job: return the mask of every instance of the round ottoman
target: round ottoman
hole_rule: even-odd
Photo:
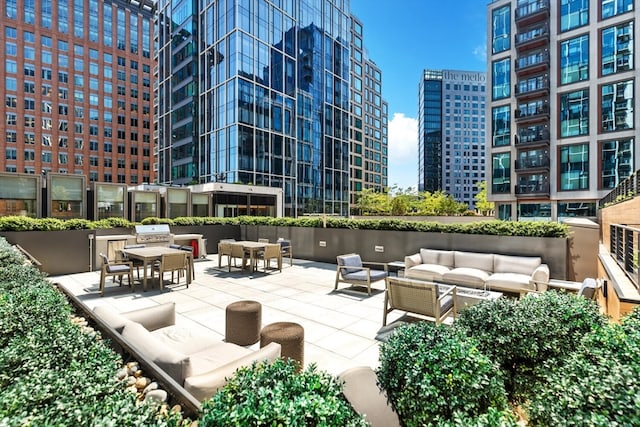
[[[262,314],[262,308],[260,303],[256,301],[248,301],[244,300],[232,303],[227,306],[225,312],[226,317],[225,324],[225,338],[227,342],[233,343],[244,346],[254,344],[260,340],[260,334]]]
[[[260,333],[260,346],[261,348],[272,342],[280,343],[281,347],[281,357],[293,359],[299,362],[299,370],[303,369],[304,361],[304,330],[302,326],[296,323],[290,322],[277,322],[265,326]]]

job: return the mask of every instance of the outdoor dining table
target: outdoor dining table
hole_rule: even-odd
[[[250,257],[250,272],[255,271],[255,263],[257,259],[257,255],[258,251],[263,250],[268,243],[259,242],[253,241],[237,241],[233,242],[229,242],[233,245],[237,245],[242,246],[243,250],[249,253]]]
[[[164,254],[185,253],[187,252],[185,251],[164,246],[145,246],[147,247],[124,249],[121,251],[130,259],[136,259],[142,261],[144,273],[143,278],[143,291],[147,291],[147,266],[155,261],[159,261]],[[191,281],[192,274],[191,267],[191,263],[187,261],[187,273],[186,278],[188,285]],[[189,256],[188,252],[186,256]]]

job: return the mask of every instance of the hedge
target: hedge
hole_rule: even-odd
[[[10,246],[4,239],[0,239],[0,425],[64,425],[87,426],[105,425],[132,426],[177,426],[181,421],[181,414],[159,415],[157,404],[138,403],[134,394],[125,390],[125,385],[116,378],[117,369],[122,366],[122,359],[96,335],[85,334],[80,327],[71,322],[71,308],[64,296],[52,286],[45,276],[26,263],[24,257]]]
[[[568,237],[568,225],[551,222],[521,221],[505,221],[497,220],[450,224],[392,219],[352,219],[328,217],[275,218],[271,217],[261,217],[241,216],[232,218],[212,217],[182,217],[173,219],[152,217],[142,219],[141,224],[168,224],[174,226],[231,225],[258,225],[288,227],[301,227],[373,230],[406,231],[492,235],[535,237]],[[0,231],[62,230],[75,229],[92,229],[122,227],[131,228],[136,224],[120,218],[111,218],[98,221],[91,221],[80,219],[62,220],[50,218],[37,219],[19,216],[0,217]]]

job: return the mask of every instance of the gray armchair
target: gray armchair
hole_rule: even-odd
[[[385,279],[388,275],[387,267],[386,263],[370,262],[363,262],[359,254],[352,254],[343,255],[337,256],[337,268],[335,285],[334,290],[338,290],[338,283],[347,283],[353,286],[358,286],[367,287],[368,294],[371,295],[371,283]],[[364,265],[382,266],[383,270],[372,269]]]

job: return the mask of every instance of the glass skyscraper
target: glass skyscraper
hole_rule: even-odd
[[[350,157],[351,89],[351,66],[352,36],[349,0],[212,0],[199,2],[159,0],[157,4],[158,11],[156,27],[157,57],[157,123],[158,179],[160,183],[178,184],[220,182],[260,185],[283,188],[286,216],[295,216],[310,213],[349,215],[351,163]]]
[[[442,191],[450,195],[456,200],[467,204],[473,210],[475,202],[474,198],[478,191],[477,182],[485,180],[485,112],[486,72],[443,70],[424,70],[419,86],[418,127],[419,127],[418,190],[431,192]]]

